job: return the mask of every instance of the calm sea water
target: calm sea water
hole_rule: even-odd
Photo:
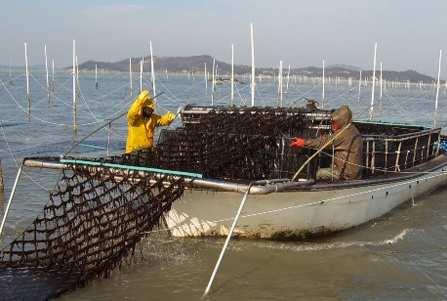
[[[385,217],[357,228],[311,242],[232,241],[215,282],[210,300],[447,300],[447,188],[416,199],[416,206],[404,205]],[[174,239],[162,234],[140,244],[141,254],[136,263],[115,272],[110,279],[93,281],[84,288],[63,296],[62,300],[198,300],[204,289],[223,243],[221,239],[196,239],[190,240]],[[5,195],[9,195],[17,168],[17,162],[28,156],[60,155],[71,143],[73,138],[72,123],[71,76],[63,71],[56,72],[55,93],[48,102],[43,71],[32,69],[31,88],[32,109],[30,122],[26,113],[25,79],[21,70],[14,71],[11,84],[5,69],[0,75],[0,116],[2,126],[0,130],[0,154],[5,180]],[[80,74],[81,97],[78,101],[78,121],[80,138],[112,116],[127,109],[132,100],[129,91],[128,74],[100,74],[99,89],[95,89],[93,75]],[[32,221],[48,198],[48,190],[54,188],[59,173],[45,170],[27,170],[20,184],[6,224],[5,234],[0,245],[4,245]],[[385,88],[381,106],[377,106],[377,119],[431,125],[435,91],[431,86],[421,89],[412,86],[410,90]],[[159,98],[157,110],[162,113],[167,110],[175,111],[187,103],[210,104],[210,84],[206,92],[203,77],[190,78],[178,75],[159,75],[156,90],[166,92]],[[352,107],[358,119],[366,118],[371,95],[370,87],[363,87],[359,103],[357,85],[337,85],[333,83],[326,86],[327,106],[332,107],[345,103]],[[304,97],[322,97],[319,83],[291,81],[283,102],[287,105],[301,105]],[[106,154],[107,134],[102,131],[85,142],[76,152],[93,156]],[[276,105],[276,86],[271,79],[264,79],[257,84],[256,102],[261,105]],[[112,153],[122,153],[126,132],[124,119],[114,123],[110,149]],[[249,85],[237,84],[235,104],[244,104],[250,100]],[[229,83],[216,86],[216,104],[227,104],[229,100]],[[441,92],[439,118],[441,126],[447,126],[447,96],[443,88]],[[145,74],[145,86],[149,86],[149,74]],[[135,79],[134,88],[139,85]]]

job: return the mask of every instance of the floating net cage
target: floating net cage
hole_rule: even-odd
[[[1,300],[45,300],[59,295],[64,292],[83,285],[88,281],[96,277],[104,278],[109,276],[111,271],[122,264],[123,260],[134,253],[136,244],[150,231],[162,222],[162,215],[170,210],[173,201],[181,197],[184,189],[183,179],[140,172],[112,170],[105,168],[69,166],[62,173],[57,185],[57,189],[49,194],[49,200],[42,212],[22,234],[11,242],[0,254],[0,282]]]

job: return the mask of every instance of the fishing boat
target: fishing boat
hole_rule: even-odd
[[[326,181],[316,180],[317,168],[332,166],[331,155],[323,152],[307,161],[315,151],[309,150],[296,151],[288,147],[287,137],[298,135],[315,136],[330,132],[330,111],[318,109],[312,106],[301,108],[277,108],[255,107],[246,108],[224,107],[208,107],[189,105],[181,113],[183,126],[173,130],[162,130],[156,149],[149,153],[138,153],[119,157],[120,166],[150,166],[155,173],[168,174],[184,178],[186,189],[182,197],[174,202],[170,211],[165,214],[166,225],[174,237],[224,236],[228,234],[243,193],[250,191],[234,233],[240,237],[255,239],[300,239],[327,234],[351,228],[381,217],[400,205],[441,186],[447,182],[447,156],[443,148],[444,138],[441,134],[441,129],[405,124],[365,121],[354,121],[363,138],[363,177],[359,180]],[[63,160],[44,161],[35,158],[25,160],[25,166],[38,167],[64,168],[67,163],[94,164],[89,161]],[[292,175],[306,162],[306,168],[292,181]]]

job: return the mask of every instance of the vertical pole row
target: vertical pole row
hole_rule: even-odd
[[[31,100],[30,89],[29,72],[28,53],[27,48],[27,44],[25,41],[24,45],[25,57],[25,65],[26,83],[26,95],[28,106],[28,120],[31,120]]]
[[[371,97],[371,101],[369,113],[369,120],[371,120],[373,119],[374,109],[375,91],[376,73],[376,69],[377,51],[377,41],[374,46],[374,52],[373,65],[372,84]]]

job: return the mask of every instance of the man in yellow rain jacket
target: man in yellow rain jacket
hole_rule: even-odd
[[[149,149],[153,147],[153,139],[155,127],[160,126],[169,126],[176,116],[171,112],[168,112],[161,116],[154,114],[155,104],[148,91],[147,90],[143,90],[134,101],[129,110],[127,115],[128,123],[128,133],[126,145],[126,153],[130,153],[137,150],[144,149]]]

